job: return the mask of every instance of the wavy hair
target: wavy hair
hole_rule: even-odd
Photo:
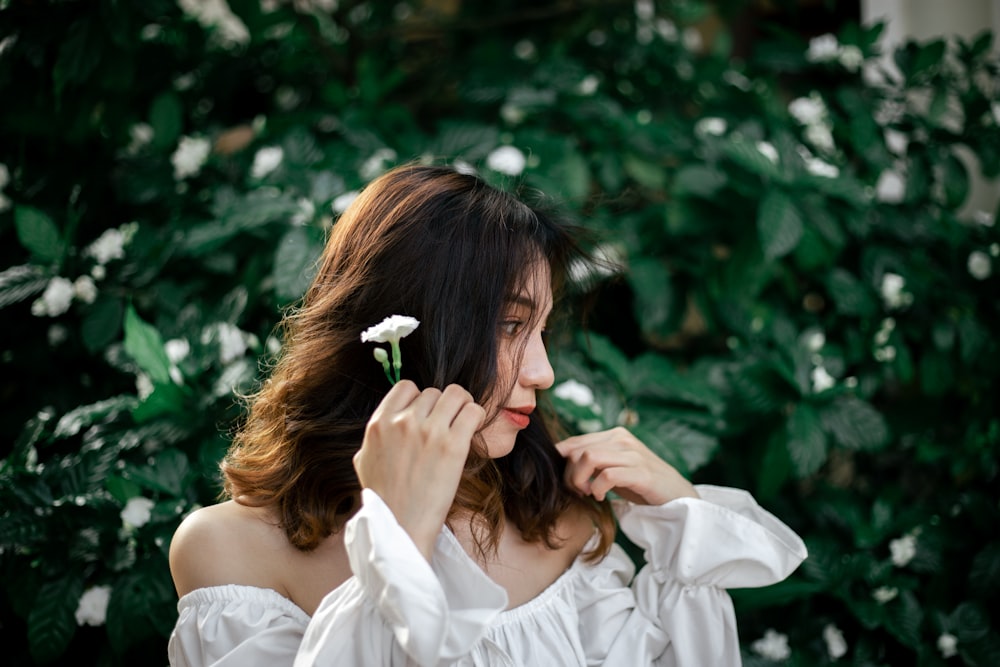
[[[389,389],[380,365],[372,359],[372,346],[360,343],[360,332],[391,314],[411,315],[422,323],[404,342],[404,375],[421,387],[461,384],[482,406],[494,406],[513,386],[498,368],[499,323],[508,300],[524,286],[539,258],[549,262],[555,295],[563,290],[570,261],[583,257],[572,230],[540,206],[533,207],[473,176],[444,167],[409,165],[393,169],[369,184],[335,224],[320,259],[317,273],[300,304],[282,319],[283,347],[269,377],[249,399],[249,411],[221,465],[225,494],[244,504],[273,506],[290,543],[307,551],[341,528],[359,505],[361,488],[351,460],[362,443],[366,422]],[[564,483],[565,460],[555,450],[551,419],[536,411],[509,454],[495,461],[485,457],[483,446],[472,446],[448,520],[460,514],[476,518],[474,536],[481,555],[496,551],[505,514],[527,540],[558,547],[557,522],[570,508],[581,508],[600,530],[601,542],[588,557],[603,557],[614,538],[614,521],[608,503],[579,498]]]

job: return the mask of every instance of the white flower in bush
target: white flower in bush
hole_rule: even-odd
[[[514,45],[514,53],[517,58],[523,60],[528,60],[535,57],[537,50],[533,42],[527,39],[522,39]]]
[[[126,237],[122,230],[118,228],[106,229],[96,240],[95,240],[84,249],[83,254],[94,258],[98,265],[102,266],[113,260],[123,258],[125,254],[124,249]]]
[[[833,34],[828,33],[811,39],[806,54],[806,59],[811,62],[828,62],[837,59],[840,51],[840,46],[838,40]]]
[[[976,223],[985,227],[993,227],[995,223],[995,216],[988,211],[978,210],[973,213],[973,219]]]
[[[838,167],[818,158],[811,156],[805,159],[805,165],[808,172],[819,177],[830,178],[837,178],[840,173]]]
[[[215,29],[221,43],[225,46],[247,44],[250,40],[250,34],[248,28],[239,17],[234,14],[225,0],[179,0],[179,4],[184,12],[198,21],[202,28]]]
[[[716,117],[707,117],[699,120],[695,126],[695,133],[701,136],[721,136],[727,131],[727,123],[724,119]]]
[[[363,180],[368,181],[372,180],[385,172],[389,164],[397,159],[397,155],[396,151],[390,148],[383,147],[375,151],[361,166],[359,170],[359,174]]]
[[[337,196],[332,202],[331,207],[334,213],[341,214],[349,207],[360,194],[358,190],[351,190]]]
[[[826,341],[825,336],[823,332],[812,332],[806,339],[806,347],[811,352],[817,352],[822,349]]]
[[[947,659],[952,657],[957,654],[957,646],[958,642],[955,636],[947,632],[940,635],[937,641],[937,647],[942,656]]]
[[[511,176],[516,176],[522,173],[526,165],[526,158],[523,152],[514,146],[500,146],[488,154],[487,159],[487,166],[494,171]]]
[[[75,298],[84,303],[91,304],[96,300],[98,292],[96,285],[92,277],[88,275],[82,275],[76,279],[73,284]]]
[[[801,124],[806,125],[810,125],[822,122],[827,118],[827,109],[820,95],[814,91],[807,97],[800,97],[793,100],[788,106],[789,113]]]
[[[66,341],[69,336],[69,331],[65,326],[58,324],[54,324],[48,328],[47,336],[48,342],[51,347],[55,347]]]
[[[897,567],[903,568],[913,559],[916,554],[916,537],[911,534],[892,540],[889,545],[892,563]]]
[[[977,250],[970,253],[967,262],[967,267],[971,276],[978,280],[984,280],[990,277],[992,270],[992,264],[989,255],[982,251]]]
[[[599,84],[599,80],[597,76],[593,75],[587,75],[577,84],[576,89],[577,94],[584,96],[588,96],[592,95],[597,91]]]
[[[813,393],[820,393],[829,389],[835,385],[835,379],[829,373],[823,365],[816,365],[813,369],[810,376]]]
[[[904,155],[907,151],[909,139],[905,133],[891,129],[885,129],[884,134],[885,142],[888,149],[896,155]]]
[[[875,601],[880,604],[884,604],[896,598],[898,594],[898,590],[894,587],[882,586],[873,591],[872,596]]]
[[[186,339],[180,338],[167,340],[164,344],[164,348],[168,358],[172,364],[176,364],[186,358],[190,351],[190,344]]]
[[[255,179],[262,179],[275,170],[282,163],[284,155],[283,150],[280,146],[261,147],[255,154],[251,168],[251,177]]]
[[[233,324],[225,322],[221,322],[216,325],[215,334],[219,343],[220,351],[220,362],[225,365],[245,355],[248,345],[246,334]]]
[[[913,299],[912,295],[905,291],[905,279],[901,276],[894,273],[888,272],[883,275],[880,287],[881,296],[887,308],[892,309],[899,309],[909,305]]]
[[[757,150],[769,160],[776,165],[780,157],[779,156],[773,144],[766,141],[757,141],[756,146]]]
[[[511,125],[516,125],[522,122],[526,115],[523,109],[515,104],[507,102],[500,107],[500,116],[505,122]]]
[[[41,297],[34,301],[31,308],[32,314],[39,317],[44,316],[55,317],[63,314],[68,310],[75,295],[74,283],[62,276],[56,276],[49,281]]]
[[[837,58],[841,65],[846,69],[851,72],[857,71],[864,61],[864,56],[860,48],[854,45],[845,45],[839,51]]]
[[[780,661],[785,660],[790,657],[791,653],[787,636],[777,632],[773,629],[768,629],[763,637],[754,641],[751,645],[751,649],[760,656],[773,661]]]
[[[848,649],[847,644],[842,632],[833,624],[827,624],[824,628],[822,635],[827,648],[828,655],[831,660],[835,661],[846,654]]]
[[[75,613],[75,618],[78,625],[100,626],[105,624],[108,604],[112,587],[105,585],[89,587],[82,595]]]
[[[592,389],[588,386],[574,379],[569,379],[556,386],[552,391],[554,396],[582,407],[594,406],[595,402],[595,397]]]
[[[818,149],[826,153],[834,152],[835,146],[831,128],[828,123],[817,123],[806,127],[804,134],[807,141]]]
[[[123,523],[126,527],[139,528],[145,525],[150,520],[154,501],[148,498],[141,496],[137,496],[129,499],[120,514]]]
[[[876,199],[881,202],[891,204],[899,203],[903,201],[905,193],[905,183],[901,174],[897,171],[893,169],[886,169],[881,172],[876,185]]]
[[[206,138],[182,136],[176,149],[170,158],[173,166],[175,179],[179,181],[197,175],[207,160],[211,150],[211,143]]]

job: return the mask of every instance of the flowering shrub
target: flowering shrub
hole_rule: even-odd
[[[535,3],[206,2],[159,0],[141,3],[0,2],[0,228],[8,233],[0,269],[0,303],[8,322],[2,351],[5,449],[0,467],[0,628],[11,663],[147,664],[161,662],[177,608],[166,559],[170,536],[185,513],[218,497],[218,462],[240,409],[233,394],[249,391],[281,344],[271,334],[282,310],[303,294],[329,228],[366,182],[399,161],[446,161],[506,188],[522,183],[558,197],[566,210],[600,235],[596,267],[574,271],[575,291],[597,294],[587,331],[555,332],[553,407],[578,431],[625,425],[693,479],[748,488],[806,539],[812,555],[790,580],[764,590],[734,592],[747,664],[1000,665],[1000,640],[993,600],[1000,586],[996,496],[1000,349],[990,332],[1000,329],[997,210],[970,207],[974,176],[1000,177],[1000,75],[991,37],[906,44],[883,62],[874,51],[879,28],[850,27],[811,40],[774,30],[741,61],[729,58],[725,11],[703,2]]]

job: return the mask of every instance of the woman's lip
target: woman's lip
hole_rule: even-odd
[[[530,422],[530,418],[529,414],[513,410],[514,409],[505,408],[502,413],[512,422],[517,426],[522,429],[528,426]]]

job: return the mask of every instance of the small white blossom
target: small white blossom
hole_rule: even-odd
[[[331,205],[332,210],[338,215],[343,213],[360,194],[358,190],[352,190],[337,196],[333,201]]]
[[[49,281],[42,295],[32,304],[31,311],[33,315],[54,317],[64,314],[69,308],[75,295],[74,284],[69,280],[60,276],[56,276]]]
[[[248,345],[248,338],[246,334],[233,324],[226,322],[220,322],[215,325],[213,333],[219,344],[220,350],[220,361],[222,365],[226,365],[243,356],[246,352]]]
[[[48,342],[51,347],[55,347],[66,341],[69,336],[69,332],[67,328],[60,324],[54,324],[48,328],[47,336]]]
[[[172,155],[171,160],[174,170],[174,176],[176,180],[182,180],[197,175],[208,158],[211,151],[211,145],[207,138],[182,136],[176,149]]]
[[[827,624],[824,628],[822,635],[827,648],[828,654],[831,660],[835,661],[846,654],[848,649],[847,644],[842,632],[833,624]]]
[[[748,77],[737,71],[732,69],[728,69],[723,74],[723,80],[730,85],[742,91],[747,92],[754,86]]]
[[[826,342],[824,333],[820,332],[812,332],[806,340],[806,346],[809,351],[813,352],[817,352],[822,349]]]
[[[832,153],[835,148],[835,143],[833,138],[832,129],[828,123],[819,123],[807,126],[804,132],[805,139],[811,144],[821,151],[827,153]]]
[[[129,499],[120,514],[123,523],[126,527],[139,528],[146,524],[150,520],[154,501],[148,498],[141,496],[137,496]]]
[[[105,623],[108,604],[112,587],[106,585],[89,587],[82,595],[75,613],[75,618],[78,625],[100,626]]]
[[[597,76],[593,75],[588,75],[580,81],[576,87],[576,91],[579,95],[586,96],[592,95],[597,91],[599,84],[599,80]]]
[[[957,646],[958,642],[956,636],[946,632],[940,635],[937,641],[937,648],[945,659],[950,658],[957,654]]]
[[[693,52],[700,52],[703,47],[703,40],[701,32],[696,28],[691,26],[684,29],[682,33],[682,43],[686,50]]]
[[[534,58],[537,54],[537,49],[532,41],[524,39],[516,43],[514,47],[514,53],[517,58],[521,60],[528,60]]]
[[[590,387],[574,379],[569,379],[556,386],[552,391],[555,397],[568,401],[582,407],[593,406],[595,402],[595,398],[593,392]]]
[[[83,254],[94,258],[98,265],[104,265],[115,259],[120,259],[124,257],[125,235],[121,229],[113,228],[106,230],[95,240],[85,248]]]
[[[150,377],[145,373],[141,372],[136,374],[136,392],[137,396],[140,400],[144,400],[153,393],[154,386]]]
[[[991,259],[987,253],[977,250],[970,253],[967,262],[967,267],[971,276],[978,280],[985,280],[991,276],[992,270]]]
[[[808,172],[814,175],[826,178],[837,178],[840,172],[838,167],[828,163],[821,159],[813,157],[809,157],[805,159],[805,165]]]
[[[106,276],[106,269],[103,265],[99,264],[95,264],[91,269],[90,274],[95,280],[103,280]]]
[[[810,376],[811,380],[812,388],[813,393],[820,393],[829,389],[835,385],[835,380],[822,365],[818,365],[813,368]]]
[[[511,125],[515,125],[521,123],[524,119],[526,114],[522,108],[510,102],[505,102],[500,109],[500,115],[505,122]]]
[[[776,165],[780,157],[779,156],[776,149],[771,143],[764,141],[757,141],[756,146],[757,150],[769,160]]]
[[[186,14],[196,19],[203,28],[213,28],[217,30],[220,41],[225,45],[236,45],[245,44],[250,41],[250,33],[243,21],[234,14],[225,0],[178,0],[178,3]]]
[[[889,545],[892,563],[897,567],[903,568],[913,559],[916,554],[916,538],[912,533],[891,541]]]
[[[905,279],[901,276],[894,273],[888,272],[883,275],[880,287],[880,291],[883,301],[888,309],[898,309],[909,305],[913,299],[912,295],[905,291]]]
[[[806,54],[806,59],[811,62],[826,62],[837,59],[840,52],[840,46],[838,40],[833,34],[828,33],[811,39]]]
[[[772,629],[768,629],[763,637],[754,641],[751,645],[751,649],[760,656],[773,661],[780,661],[785,660],[790,657],[791,652],[786,635],[779,633]]]
[[[308,198],[302,197],[297,200],[297,209],[288,220],[291,225],[301,226],[307,224],[315,218],[316,210],[315,204]]]
[[[514,146],[500,146],[490,152],[487,158],[487,166],[494,171],[511,176],[516,176],[522,173],[526,165],[526,158],[523,152]]]
[[[821,96],[814,91],[807,97],[800,97],[793,100],[788,107],[789,113],[800,123],[804,125],[810,125],[825,121],[827,114],[827,108]]]
[[[456,172],[466,175],[476,175],[477,171],[473,165],[464,160],[458,159],[453,162],[452,165]]]
[[[261,147],[256,153],[254,157],[251,169],[251,177],[255,179],[262,179],[275,170],[282,163],[284,155],[283,150],[280,146]]]
[[[881,586],[872,593],[873,599],[880,604],[884,604],[896,598],[898,594],[898,590],[894,587]]]
[[[396,151],[390,148],[384,147],[377,150],[368,158],[364,162],[359,169],[359,174],[363,180],[368,181],[372,180],[386,171],[388,164],[396,160],[397,156]]]
[[[978,210],[973,213],[973,219],[976,223],[986,227],[993,227],[995,223],[994,215],[986,211]]]
[[[878,201],[890,204],[896,204],[903,201],[905,193],[905,183],[901,174],[897,171],[893,169],[885,169],[881,173],[876,186],[876,197]]]
[[[164,344],[164,348],[167,356],[171,363],[176,364],[186,358],[190,351],[190,343],[185,339],[181,338],[169,339]]]
[[[366,329],[361,335],[361,342],[376,342],[387,343],[396,342],[412,333],[421,323],[413,317],[400,315],[393,315],[386,318],[381,322]]]
[[[82,275],[76,279],[73,284],[75,298],[84,303],[91,304],[96,300],[98,292],[96,285],[92,277],[88,275]]]
[[[593,433],[601,430],[604,428],[604,424],[598,419],[586,419],[578,422],[577,426],[582,433]]]
[[[154,136],[154,130],[149,124],[143,123],[136,123],[129,127],[130,142],[126,149],[127,154],[133,155],[151,142]]]
[[[884,132],[885,143],[888,149],[895,154],[901,156],[906,153],[908,146],[908,138],[905,133],[895,130],[887,128]]]
[[[845,45],[839,50],[838,59],[841,65],[846,69],[851,72],[857,71],[864,61],[864,57],[860,48],[854,45]]]
[[[707,117],[699,120],[695,126],[695,133],[701,136],[722,136],[727,130],[727,123],[724,119],[716,117]]]

